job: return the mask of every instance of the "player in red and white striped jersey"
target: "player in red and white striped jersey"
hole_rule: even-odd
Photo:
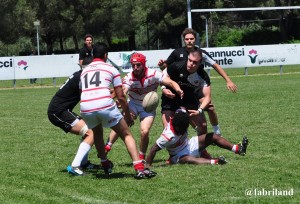
[[[101,160],[102,165],[106,174],[110,174],[112,170],[113,164],[108,160],[104,150],[103,131],[99,133],[99,129],[93,129],[96,127],[100,125],[111,128],[121,136],[133,161],[133,164],[137,174],[135,176],[136,179],[155,176],[155,173],[149,170],[145,170],[143,161],[139,159],[138,152],[135,141],[130,131],[128,126],[133,125],[133,121],[130,115],[129,108],[126,99],[126,97],[122,89],[122,83],[119,71],[112,66],[106,63],[108,56],[108,49],[106,45],[102,43],[96,43],[93,48],[93,61],[83,70],[80,78],[82,91],[80,104],[81,114],[90,129],[94,130],[95,140],[100,140],[100,145],[96,146],[98,152],[98,156]],[[114,91],[119,102],[125,114],[124,119],[112,97],[111,96],[110,87],[113,86]]]
[[[146,113],[142,106],[142,101],[146,94],[152,91],[156,91],[158,86],[162,84],[165,85],[174,87],[174,89],[179,96],[179,97],[183,97],[183,92],[180,87],[177,83],[166,76],[160,71],[152,69],[146,68],[146,58],[143,54],[139,53],[134,53],[131,57],[130,61],[132,66],[132,71],[126,75],[123,79],[123,90],[125,94],[128,94],[129,100],[129,105],[131,117],[135,120],[139,115],[140,119],[140,132],[141,136],[140,141],[140,158],[144,160],[147,149],[149,141],[149,133],[155,118],[156,112],[154,111],[150,113]],[[118,137],[115,132],[111,132],[108,142],[106,146],[106,150],[110,150],[111,146]]]
[[[178,109],[175,113],[173,118],[170,119],[167,126],[162,133],[155,143],[152,147],[146,160],[147,164],[150,166],[152,163],[157,151],[159,151],[162,149],[166,149],[171,157],[170,158],[170,163],[173,164],[181,163],[198,164],[226,164],[226,160],[223,156],[213,159],[209,159],[201,157],[201,153],[205,148],[213,143],[220,147],[231,151],[242,156],[246,154],[248,143],[248,138],[244,137],[241,144],[233,144],[224,138],[214,133],[206,133],[199,136],[195,136],[189,139],[188,138],[189,116],[185,109]]]

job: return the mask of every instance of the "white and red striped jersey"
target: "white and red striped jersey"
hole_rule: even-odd
[[[167,150],[171,156],[177,155],[179,152],[188,147],[188,134],[186,131],[184,135],[176,135],[173,127],[171,122],[169,122],[167,127],[164,130],[160,137],[156,140],[156,144],[162,149],[167,149]]]
[[[127,88],[128,88],[128,96],[130,100],[131,101],[132,101],[136,104],[142,104],[143,99],[147,93],[151,92],[152,91],[156,91],[158,86],[159,86],[162,81],[166,76],[161,72],[157,70],[151,69],[145,67],[145,76],[141,80],[136,78],[133,74],[133,72],[128,73],[123,79],[123,86]]]
[[[91,112],[103,110],[110,108],[115,105],[115,101],[111,98],[110,89],[111,86],[115,87],[122,86],[122,80],[119,72],[117,69],[101,60],[94,59],[92,63],[91,63],[83,70],[80,78],[82,91],[81,95],[80,108],[81,112],[83,113],[87,112]]]

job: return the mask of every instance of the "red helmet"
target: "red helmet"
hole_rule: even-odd
[[[131,55],[130,62],[131,63],[135,62],[139,62],[142,63],[145,67],[146,59],[146,58],[143,54],[139,53],[134,53]]]

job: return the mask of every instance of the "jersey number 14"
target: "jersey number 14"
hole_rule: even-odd
[[[101,83],[100,78],[100,72],[98,71],[99,72],[89,73],[85,74],[83,78],[84,78],[84,82],[85,88],[95,87],[99,87]],[[89,74],[93,74],[90,78]]]

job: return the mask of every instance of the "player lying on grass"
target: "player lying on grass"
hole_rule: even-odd
[[[222,148],[232,151],[237,154],[244,156],[246,152],[248,141],[247,137],[244,137],[241,144],[233,144],[224,138],[219,135],[212,133],[203,134],[199,136],[192,137],[191,139],[188,139],[189,116],[185,109],[178,109],[159,138],[157,139],[155,144],[152,147],[146,159],[147,165],[151,166],[154,158],[157,152],[165,148],[169,152],[170,158],[170,163],[175,164],[179,163],[182,164],[186,163],[191,164],[226,164],[227,162],[223,156],[213,159],[209,159],[201,157],[201,151],[213,143]]]

